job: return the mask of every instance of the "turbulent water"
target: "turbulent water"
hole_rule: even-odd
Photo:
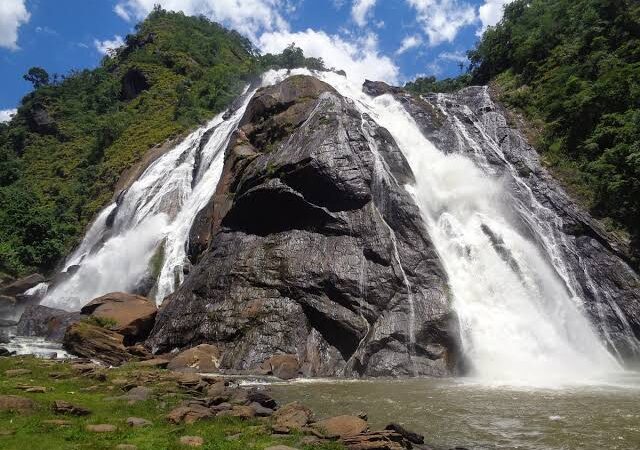
[[[571,379],[595,378],[620,370],[618,363],[608,352],[584,313],[582,302],[566,282],[566,270],[542,226],[537,241],[547,245],[537,245],[520,232],[517,225],[524,214],[528,222],[538,222],[536,208],[522,208],[511,203],[502,183],[480,162],[459,154],[447,154],[425,138],[412,118],[398,102],[388,95],[372,98],[362,93],[361,87],[336,74],[324,73],[318,76],[354,102],[358,108],[391,133],[409,162],[416,178],[416,185],[407,187],[421,208],[427,227],[448,274],[453,304],[461,323],[464,350],[476,375],[486,380],[532,383]],[[221,114],[150,165],[135,183],[115,202],[100,213],[79,247],[67,260],[67,267],[80,266],[69,279],[47,293],[43,304],[74,310],[96,296],[113,291],[133,291],[150,279],[153,286],[152,292],[159,303],[180,284],[187,261],[186,250],[189,232],[197,213],[206,205],[214,191],[222,170],[225,147],[242,116],[253,92],[248,92],[240,106],[226,120]],[[263,85],[275,82],[285,77],[284,72],[270,72],[263,78]],[[411,320],[420,320],[419,312],[413,312]]]
[[[640,446],[640,380],[636,374],[627,374],[602,385],[576,385],[562,389],[494,388],[472,380],[452,379],[373,380],[365,381],[311,381],[277,384],[270,387],[272,394],[280,402],[300,401],[312,408],[318,418],[322,418],[365,411],[372,429],[380,429],[391,422],[398,423],[425,436],[425,442],[437,450],[451,449],[456,446],[477,450],[514,449],[529,450],[637,450]]]

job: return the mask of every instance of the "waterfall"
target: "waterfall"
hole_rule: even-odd
[[[372,98],[363,93],[360,87],[334,74],[322,74],[321,78],[332,85],[344,96],[353,100],[358,108],[390,132],[407,159],[416,177],[415,185],[407,187],[421,209],[428,230],[448,275],[453,305],[460,321],[464,351],[471,363],[474,375],[486,380],[505,380],[530,383],[539,380],[560,380],[589,378],[619,370],[619,364],[609,353],[585,314],[582,301],[572,290],[567,281],[566,269],[554,248],[553,236],[539,236],[535,242],[521,232],[519,215],[534,224],[546,220],[545,216],[534,217],[538,210],[514,205],[502,181],[488,170],[488,165],[460,154],[449,154],[433,145],[422,133],[416,123],[399,102],[389,95]],[[534,228],[534,232],[545,233],[546,227]],[[471,147],[471,152],[479,155],[480,149]],[[471,146],[462,136],[459,140],[465,145]]]
[[[70,274],[66,279],[49,290],[42,302],[45,305],[75,311],[94,298],[113,291],[136,292],[149,292],[159,303],[183,281],[184,268],[188,262],[186,253],[190,229],[198,212],[206,205],[215,190],[222,171],[225,149],[245,110],[256,88],[243,94],[241,103],[229,117],[227,112],[218,115],[209,122],[186,137],[183,141],[154,161],[118,199],[100,212],[79,246],[67,259],[64,267]],[[286,71],[270,71],[262,76],[261,85],[270,85],[286,77]]]
[[[504,183],[492,170],[484,152],[462,126],[456,128],[458,145],[469,149],[464,153],[450,153],[433,145],[422,133],[410,114],[390,94],[372,98],[363,93],[360,86],[335,73],[315,74],[354,103],[359,110],[391,133],[415,174],[416,183],[406,187],[420,208],[428,231],[448,275],[452,304],[460,321],[463,347],[476,375],[486,380],[505,380],[531,382],[536,380],[592,378],[621,369],[585,315],[583,301],[569,270],[563,263],[558,220],[531,196],[526,202],[511,195]],[[197,214],[209,202],[221,175],[225,149],[254,91],[250,91],[243,98],[240,106],[227,119],[222,113],[155,161],[123,195],[99,214],[77,250],[68,258],[66,268],[76,266],[66,280],[49,290],[43,304],[75,310],[98,295],[117,290],[132,292],[151,279],[156,300],[160,302],[182,282],[189,232]],[[262,85],[278,82],[287,75],[284,71],[270,71],[262,78]],[[412,303],[414,294],[405,274],[404,281]],[[420,321],[411,307],[411,338],[415,321]],[[384,179],[384,168],[376,167],[376,174]],[[529,224],[530,235],[523,232],[522,222]],[[376,154],[375,143],[370,141],[371,151]],[[530,189],[522,182],[522,190]]]

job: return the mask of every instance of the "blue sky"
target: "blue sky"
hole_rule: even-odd
[[[466,50],[472,47],[483,29],[501,18],[503,5],[511,0],[0,0],[0,121],[5,120],[32,86],[21,78],[31,66],[42,66],[50,73],[66,74],[71,70],[95,67],[109,48],[120,45],[123,39],[157,2],[169,10],[181,10],[187,14],[202,14],[246,35],[263,51],[277,52],[293,41],[305,50],[306,55],[323,57],[327,65],[346,70],[349,76],[358,79],[371,78],[400,84],[419,75],[434,75],[440,78],[459,74]]]

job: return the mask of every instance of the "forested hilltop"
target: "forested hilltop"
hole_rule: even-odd
[[[472,84],[494,83],[502,102],[523,112],[535,129],[540,129],[535,144],[547,164],[571,192],[612,228],[622,230],[630,236],[636,265],[639,259],[640,247],[640,2],[633,0],[516,0],[506,6],[503,20],[498,25],[487,30],[474,50],[470,52],[470,73],[457,80]]]
[[[41,68],[32,68],[24,77],[34,84],[34,90],[23,99],[17,114],[10,123],[0,125],[0,271],[16,275],[35,270],[46,272],[76,244],[86,226],[98,209],[109,201],[119,175],[142,157],[149,148],[170,138],[178,136],[209,119],[228,105],[251,79],[268,68],[305,66],[318,69],[323,68],[322,60],[304,57],[301,50],[292,46],[279,55],[259,55],[247,39],[202,17],[190,17],[156,8],[145,21],[137,25],[135,34],[127,36],[126,45],[105,57],[98,68],[73,72],[65,76],[51,75]]]

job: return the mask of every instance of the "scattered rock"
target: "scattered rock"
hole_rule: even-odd
[[[266,374],[270,374],[282,379],[288,380],[297,377],[300,369],[299,363],[295,355],[274,355],[268,359],[262,364],[261,368]]]
[[[115,447],[116,449],[117,450],[138,450],[138,448],[136,445],[128,444],[120,444]]]
[[[90,432],[99,433],[109,433],[114,432],[117,430],[116,426],[109,424],[88,424],[90,425],[86,425],[85,429]]]
[[[31,374],[31,370],[27,369],[12,369],[4,371],[6,377],[15,377],[24,375]]]
[[[226,386],[225,382],[223,381],[218,381],[206,387],[206,393],[208,397],[217,397],[221,395],[225,392]]]
[[[152,422],[143,418],[134,417],[130,417],[126,419],[127,426],[128,425],[134,428],[150,426],[152,425]]]
[[[252,418],[256,416],[256,411],[250,406],[233,406],[231,410],[223,411],[217,415],[228,415],[232,417],[237,417],[243,419],[248,419]]]
[[[355,416],[342,415],[326,419],[314,423],[310,426],[327,437],[340,437],[340,438],[357,435],[365,432],[368,428],[367,422]]]
[[[204,441],[202,437],[196,436],[182,436],[179,440],[180,444],[187,446],[194,447],[200,447],[204,445]]]
[[[424,444],[424,436],[414,432],[407,430],[400,425],[395,423],[391,423],[385,427],[385,430],[389,430],[397,432],[410,442],[416,444]]]
[[[411,449],[412,445],[407,441],[400,434],[393,431],[386,430],[384,431],[375,431],[364,433],[354,436],[345,437],[340,441],[348,450],[400,450]]]
[[[193,404],[188,406],[181,406],[174,409],[166,416],[167,420],[173,423],[178,424],[183,422],[186,424],[190,424],[200,420],[211,418],[213,414],[211,410],[201,405]]]
[[[11,353],[8,349],[1,347],[0,348],[0,356],[4,356],[5,357],[10,356],[14,353],[12,351]]]
[[[201,344],[197,346],[181,352],[170,361],[167,367],[170,370],[188,372],[197,372],[201,373],[212,372],[217,372],[218,370],[220,355],[220,351],[217,346],[208,344]]]
[[[300,431],[311,421],[313,414],[311,410],[305,406],[297,402],[293,402],[285,405],[275,412],[272,417],[273,419],[272,429],[277,433],[289,433],[292,431]]]
[[[170,361],[162,358],[155,358],[147,360],[138,362],[136,362],[134,366],[141,367],[165,368],[166,368]],[[128,351],[131,352],[131,350]]]
[[[265,450],[298,450],[297,448],[289,447],[291,446],[281,445],[277,445],[275,446],[271,446],[266,448]]]
[[[272,409],[273,410],[277,408],[277,402],[267,393],[260,390],[252,389],[248,391],[247,397],[249,401],[253,403],[257,403],[266,408]]]
[[[152,393],[152,389],[146,387],[140,386],[136,386],[127,391],[124,395],[115,397],[111,399],[120,400],[124,400],[131,404],[143,401],[147,401],[150,397]]]
[[[0,411],[11,411],[23,413],[29,412],[35,409],[36,403],[28,398],[12,395],[0,395]]]
[[[131,356],[127,351],[123,343],[124,339],[123,335],[86,322],[78,322],[71,325],[66,332],[63,341],[63,347],[72,354],[100,361],[108,364],[117,366],[129,360]]]
[[[90,302],[81,309],[82,314],[89,315],[100,318],[114,320],[116,323],[109,328],[125,336],[125,343],[133,343],[142,340],[147,337],[153,326],[157,311],[157,307],[154,301],[145,297],[121,292],[113,292],[97,298]]]
[[[56,342],[62,342],[67,328],[72,324],[79,321],[81,318],[80,312],[71,312],[39,305],[31,305],[26,307],[17,325],[17,334],[21,336],[40,337]]]
[[[40,274],[35,273],[25,277],[17,280],[5,286],[0,289],[0,294],[13,297],[19,294],[21,294],[28,290],[45,281],[45,278]]]
[[[48,390],[44,387],[40,386],[33,386],[25,389],[25,392],[30,393],[46,393],[47,391]]]
[[[47,425],[62,427],[72,425],[72,422],[67,420],[55,419],[51,419],[53,420],[44,420],[40,423]]]
[[[274,411],[273,409],[267,408],[258,403],[254,402],[249,405],[255,411],[255,415],[259,417],[268,417],[272,415],[273,415]]]
[[[78,416],[83,416],[91,414],[90,410],[80,406],[74,405],[68,402],[61,400],[55,400],[53,404],[53,411],[58,414],[64,414]]]

